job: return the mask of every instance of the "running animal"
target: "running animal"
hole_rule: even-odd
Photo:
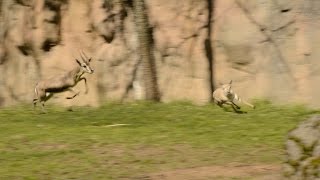
[[[75,94],[69,97],[66,97],[66,99],[72,99],[77,96],[81,92],[76,92],[71,88],[77,85],[80,81],[84,81],[86,89],[85,92],[86,94],[88,91],[87,80],[85,77],[81,77],[86,73],[92,74],[94,72],[90,65],[91,58],[88,58],[82,51],[82,55],[80,52],[80,56],[82,59],[81,63],[78,59],[75,59],[78,65],[79,66],[77,66],[71,70],[60,75],[54,77],[50,79],[47,79],[39,81],[36,85],[34,91],[35,92],[33,102],[33,107],[35,108],[37,103],[40,102],[42,111],[45,112],[44,105],[45,102],[53,96],[53,94],[59,93],[67,91],[74,93]]]
[[[223,84],[213,92],[213,97],[214,103],[215,103],[221,107],[225,104],[231,105],[234,110],[237,111],[237,109],[241,109],[240,108],[234,101],[236,100],[245,104],[249,106],[254,109],[255,107],[255,106],[241,99],[237,94],[233,92],[232,87],[232,80],[227,84]]]

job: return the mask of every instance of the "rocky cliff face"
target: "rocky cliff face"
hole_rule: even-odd
[[[286,153],[286,160],[283,168],[285,177],[288,179],[297,180],[302,179],[315,180],[320,178],[320,140],[319,142],[320,134],[320,116],[316,115],[304,121],[295,128],[288,133],[287,138],[285,143]]]
[[[215,0],[212,7],[213,17],[209,23],[207,1],[184,0],[147,0],[149,15],[153,33],[159,85],[162,101],[168,101],[185,99],[204,104],[210,99],[210,74],[213,73],[215,85],[233,79],[235,91],[245,98],[267,98],[280,102],[299,102],[320,107],[320,95],[317,91],[319,79],[320,54],[317,50],[319,46],[320,3],[316,0],[263,0],[259,1],[249,0],[237,0],[231,1]],[[137,53],[137,40],[130,1],[122,4],[120,0],[5,0],[0,2],[0,105],[10,105],[19,102],[31,102],[33,95],[33,88],[37,80],[61,73],[76,65],[74,58],[79,56],[78,50],[83,50],[93,58],[92,65],[96,73],[87,76],[90,90],[88,94],[71,101],[64,100],[65,95],[59,95],[51,101],[63,104],[96,105],[105,100],[119,100],[142,99],[144,95],[141,70]],[[209,69],[208,52],[208,26],[212,25],[210,42],[214,56],[213,71]],[[80,84],[76,88],[84,93],[84,85]]]

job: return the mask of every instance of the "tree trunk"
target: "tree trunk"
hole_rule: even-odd
[[[205,47],[206,55],[208,62],[209,67],[209,71],[210,91],[210,101],[213,101],[213,97],[212,96],[215,89],[214,74],[214,47],[212,47],[213,29],[213,23],[212,23],[214,16],[214,10],[215,0],[207,0],[208,15],[207,20],[207,36],[205,40]]]
[[[155,60],[153,48],[153,43],[152,32],[150,28],[146,7],[144,0],[134,0],[133,3],[134,16],[136,29],[138,36],[139,50],[139,54],[141,58],[142,62],[143,76],[144,86],[145,88],[146,100],[156,101],[160,100],[159,92],[157,82],[157,76]]]

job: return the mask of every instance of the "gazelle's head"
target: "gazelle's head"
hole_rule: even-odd
[[[82,61],[79,61],[77,58],[76,61],[80,67],[80,69],[82,72],[91,74],[95,71],[90,67],[91,58],[92,59],[91,57],[89,58],[85,55],[83,51],[82,50],[82,54],[81,52],[80,55],[82,59]]]
[[[225,93],[226,92],[228,94],[232,93],[232,80],[227,84],[223,84],[221,87]]]

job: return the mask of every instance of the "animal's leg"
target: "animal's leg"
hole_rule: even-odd
[[[46,94],[45,91],[41,90],[43,89],[38,89],[36,86],[35,91],[35,95],[33,101],[33,106],[34,110],[36,108],[36,104],[38,103],[42,103],[41,104],[42,111],[44,111],[44,102],[46,98]]]
[[[46,113],[45,106],[45,102],[53,96],[53,93],[43,91],[39,91],[37,95],[37,96],[38,97],[33,99],[34,108],[35,108],[37,103],[39,102],[41,105],[41,109],[43,113]]]
[[[77,93],[72,96],[68,97],[65,98],[68,99],[72,99],[79,95],[80,92]]]
[[[33,105],[33,109],[35,110],[36,105],[39,99],[39,93],[38,95],[37,84],[35,88],[34,87],[34,92]]]
[[[83,77],[79,79],[79,82],[83,80],[85,83],[85,94],[87,94],[89,89],[88,90],[87,79],[84,77]]]
[[[244,104],[248,105],[249,106],[254,109],[255,107],[255,106],[249,103],[242,99],[238,97],[238,101],[243,103]]]
[[[233,109],[234,111],[238,112],[237,108],[238,110],[240,107],[236,105],[235,104],[235,103],[228,101],[224,103],[230,105]]]
[[[223,103],[221,102],[217,102],[217,105],[222,108],[223,107]]]
[[[213,99],[214,103],[218,105],[218,106],[222,108],[222,102],[220,101],[218,101],[214,99],[214,101]]]
[[[235,95],[234,99],[235,99],[240,102],[242,102],[242,103],[247,105],[254,109],[255,107],[255,106],[249,103],[242,99],[236,94]]]
[[[237,108],[232,105],[231,106],[235,112],[239,112]]]
[[[255,106],[243,100],[242,101],[243,103],[249,106],[254,109],[255,109]]]
[[[80,92],[77,92],[77,93],[72,89],[70,88],[67,90],[71,92],[75,94],[74,95],[69,97],[66,97],[66,99],[72,99],[79,95]]]
[[[46,111],[44,107],[45,106],[44,102],[45,104],[45,101],[41,101],[41,108],[43,113],[46,113]]]
[[[240,109],[240,107],[232,101],[230,102],[238,109]]]
[[[39,100],[35,98],[34,100],[33,98],[33,109],[35,109],[36,105],[38,101]]]

